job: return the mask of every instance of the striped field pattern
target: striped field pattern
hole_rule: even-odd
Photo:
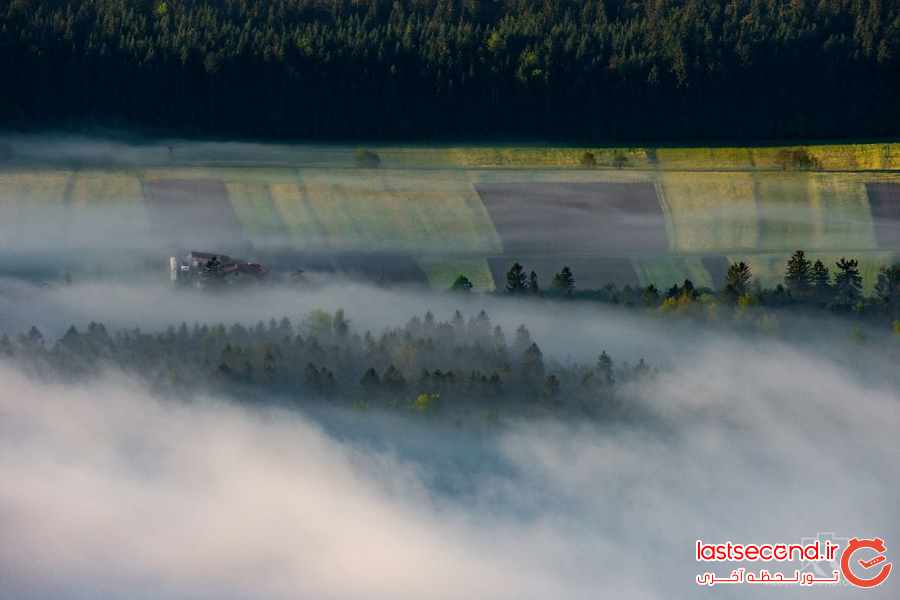
[[[794,172],[777,169],[778,148],[622,150],[629,163],[624,169],[604,168],[602,162],[620,151],[597,148],[597,169],[577,168],[584,149],[482,148],[381,149],[382,168],[237,164],[91,168],[21,167],[0,169],[0,250],[7,253],[59,242],[74,251],[105,241],[112,246],[170,253],[170,245],[215,245],[264,257],[269,253],[375,255],[410,256],[433,287],[446,287],[462,272],[481,289],[493,288],[504,263],[519,259],[541,266],[543,280],[564,260],[581,266],[574,274],[585,284],[609,278],[618,282],[665,287],[689,277],[699,286],[718,285],[724,258],[748,260],[763,284],[779,282],[784,262],[795,248],[833,262],[842,255],[859,257],[869,275],[900,252],[900,172],[894,172],[900,152],[894,144],[807,147],[823,170]]]

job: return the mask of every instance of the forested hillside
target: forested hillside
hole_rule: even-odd
[[[11,128],[129,126],[153,131],[225,136],[345,138],[397,138],[513,136],[588,141],[623,140],[741,140],[897,136],[900,125],[900,3],[889,0],[155,0],[1,0],[0,5],[0,57],[5,87],[0,99],[0,123]]]

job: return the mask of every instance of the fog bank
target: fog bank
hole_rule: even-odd
[[[686,598],[697,594],[693,576],[705,569],[693,562],[693,540],[794,542],[827,530],[841,537],[880,535],[893,547],[900,535],[897,519],[900,399],[897,389],[863,381],[832,362],[774,344],[765,350],[719,340],[691,351],[683,366],[629,393],[651,416],[644,425],[594,425],[553,422],[510,423],[478,443],[459,443],[465,436],[421,422],[391,422],[360,414],[356,433],[347,435],[302,413],[239,408],[220,399],[200,398],[187,405],[157,400],[138,384],[113,374],[98,382],[75,387],[33,383],[4,367],[0,373],[0,573],[6,597],[25,598],[541,598]],[[897,581],[890,581],[871,597],[894,597]],[[721,597],[742,597],[746,589],[716,589]],[[430,435],[430,448],[422,450],[420,432]],[[816,592],[843,598],[841,589]]]

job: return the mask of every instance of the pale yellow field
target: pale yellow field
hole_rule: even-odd
[[[34,246],[43,243],[49,244],[66,238],[68,229],[68,212],[65,206],[66,197],[73,173],[65,170],[29,170],[13,172],[0,172],[0,247],[11,248],[18,246]]]
[[[729,248],[756,248],[759,241],[759,232],[753,180],[749,174],[741,173],[718,174],[712,173],[697,174],[691,173],[665,173],[660,176],[663,206],[670,226],[670,238],[675,252],[706,252]]]
[[[232,206],[243,230],[243,235],[257,247],[263,248],[287,245],[290,234],[275,206],[270,190],[269,184],[254,182],[226,182],[225,186]]]

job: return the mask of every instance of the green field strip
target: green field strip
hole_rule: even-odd
[[[754,188],[759,214],[759,237],[757,247],[760,251],[788,251],[792,249],[820,247],[820,240],[816,240],[817,223],[810,199],[811,180],[808,174],[760,174],[754,176]]]
[[[250,241],[256,248],[278,248],[286,245],[290,238],[290,232],[277,209],[271,194],[269,185],[264,183],[250,182],[225,182],[229,200],[242,229],[244,238]]]
[[[428,246],[434,249],[454,253],[490,252],[500,246],[496,241],[496,232],[479,197],[465,173],[448,171],[427,179],[417,177],[406,181],[392,175],[386,181],[394,194],[400,194],[415,207],[419,222],[423,223],[430,242]]]
[[[715,148],[660,148],[656,149],[657,165],[660,169],[673,170],[690,170],[699,169],[718,170],[749,169],[754,167],[754,157],[751,149],[739,147],[719,147]]]
[[[474,290],[483,291],[493,291],[496,287],[488,263],[484,258],[457,258],[423,257],[417,260],[420,267],[426,275],[430,286],[434,289],[442,290],[449,289],[459,275],[464,275],[472,282]]]
[[[646,168],[651,164],[645,148],[566,147],[455,147],[446,149],[450,163],[465,168],[537,168],[544,167],[583,168],[582,159],[586,152],[593,154],[598,169],[615,168],[617,159],[624,159],[624,166]]]
[[[288,237],[292,248],[298,250],[317,251],[326,249],[327,239],[321,227],[317,224],[315,215],[311,212],[305,198],[306,193],[301,184],[296,181],[292,183],[276,183],[269,186],[270,192],[274,207],[288,232]]]
[[[673,245],[676,252],[714,252],[732,248],[757,248],[759,231],[753,181],[749,174],[739,173],[664,173],[659,176],[667,211],[670,216],[673,235]]]
[[[367,227],[361,226],[357,219],[362,215],[356,214],[362,210],[364,200],[358,196],[365,191],[358,183],[354,186],[354,179],[358,181],[358,176],[350,172],[317,171],[303,171],[301,177],[302,181],[303,197],[309,211],[327,241],[328,249],[346,251],[376,250],[376,240],[383,225],[377,224]]]
[[[838,174],[816,174],[811,177],[810,200],[812,208],[812,219],[817,229],[814,244],[808,246],[809,250],[850,249],[854,250],[877,249],[868,197],[864,182],[856,178],[842,177]]]
[[[421,251],[430,252],[446,250],[448,245],[446,234],[435,220],[434,187],[429,184],[427,188],[421,189],[422,181],[418,176],[394,173],[374,175],[378,180],[377,186],[384,191],[385,195],[379,198],[394,230],[398,247],[411,252]],[[433,184],[437,185],[438,181],[436,173]],[[432,195],[430,199],[423,197]]]
[[[676,284],[682,284],[686,279],[690,279],[696,287],[713,287],[714,283],[710,274],[703,264],[700,257],[676,257],[637,258],[632,260],[640,285],[645,287],[652,284],[662,292]]]

